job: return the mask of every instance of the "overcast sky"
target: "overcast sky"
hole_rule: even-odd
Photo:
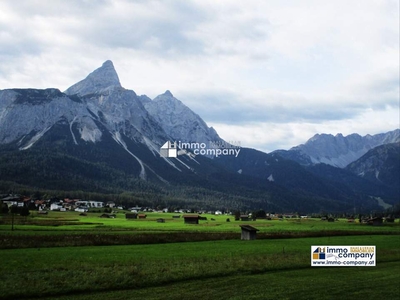
[[[0,0],[0,89],[22,87],[41,88],[56,87],[63,91],[86,76],[108,59],[113,61],[123,87],[153,98],[167,90],[198,114],[227,141],[240,141],[242,145],[269,152],[278,149],[287,149],[305,142],[316,133],[345,134],[358,133],[362,135],[385,132],[399,128],[399,1],[371,0],[292,0],[206,0],[190,1],[68,0]]]

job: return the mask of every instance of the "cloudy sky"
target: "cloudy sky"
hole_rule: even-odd
[[[153,98],[167,90],[197,113],[225,139],[268,152],[278,149],[286,149],[305,142],[316,133],[345,134],[358,133],[362,135],[381,133],[399,128],[399,0],[392,0],[292,0],[183,0],[179,1],[113,0],[90,1],[86,0],[0,0],[0,89],[23,87],[41,88],[56,87],[63,91],[100,66],[105,60],[112,59],[123,87]]]

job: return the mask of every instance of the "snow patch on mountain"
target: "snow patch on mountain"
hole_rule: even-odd
[[[145,136],[143,138],[144,142],[148,148],[152,153],[155,156],[160,156],[159,152],[160,148],[158,145],[157,145],[152,141]]]
[[[162,157],[164,160],[166,162],[171,166],[173,167],[180,172],[182,172],[182,170],[177,167],[171,160],[171,159],[164,157]]]
[[[77,116],[75,116],[73,120],[70,122],[70,127],[69,125],[70,132],[71,134],[75,145],[78,145],[77,141],[73,132],[72,127],[73,124],[77,118]]]
[[[191,167],[186,164],[181,160],[178,158],[174,158],[178,161],[184,166],[188,169],[191,169]]]
[[[26,150],[33,146],[52,126],[48,126],[50,127],[44,129],[33,136],[27,143],[24,147],[20,147],[19,150]]]
[[[85,125],[79,129],[81,137],[84,141],[91,142],[95,143],[96,142],[101,140],[102,133],[101,132],[98,128],[90,128]]]

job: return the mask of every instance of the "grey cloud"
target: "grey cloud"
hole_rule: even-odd
[[[186,100],[181,100],[203,118],[206,122],[232,124],[240,124],[264,122],[286,123],[291,122],[317,122],[348,119],[356,116],[369,107],[360,104],[350,104],[346,106],[337,105],[337,103],[322,105],[317,102],[313,104],[301,105],[288,105],[284,103],[266,103],[259,106],[247,103],[233,94],[227,93],[228,94],[208,95],[185,95]],[[286,103],[294,100],[286,99]],[[322,99],[319,103],[323,103]]]
[[[98,0],[94,1],[80,0],[53,0],[45,2],[41,0],[2,0],[2,4],[12,9],[13,12],[17,12],[21,17],[44,16],[57,16],[59,17],[73,14],[77,16],[87,14],[87,12],[93,12],[99,9],[104,5],[111,5],[113,1],[107,0]]]
[[[131,17],[124,16],[119,19],[112,15],[103,14],[101,21],[91,16],[83,29],[82,27],[83,40],[103,46],[111,48],[126,48],[145,51],[163,56],[189,54],[202,52],[203,46],[202,42],[191,37],[188,33],[192,29],[205,18],[205,12],[185,1],[173,1],[164,15],[155,15],[144,17],[134,14],[134,9]],[[151,41],[156,41],[159,45],[152,45]],[[136,5],[134,1],[132,5]]]

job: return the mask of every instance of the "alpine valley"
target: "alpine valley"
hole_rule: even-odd
[[[238,155],[193,155],[193,149],[176,149],[180,155],[176,157],[162,157],[159,149],[169,141],[178,141],[189,144],[222,145],[223,149],[238,148],[223,141],[215,130],[168,91],[152,100],[122,87],[112,62],[107,60],[102,66],[63,92],[55,88],[44,89],[9,89],[0,91],[0,194],[41,192],[50,196],[62,196],[116,200],[138,205],[200,209],[243,210],[263,209],[267,211],[315,213],[324,212],[361,212],[382,211],[399,203],[400,193],[400,130],[364,137],[355,134],[345,137],[341,135],[316,135],[306,143],[286,151],[280,149],[269,154],[241,146]]]

